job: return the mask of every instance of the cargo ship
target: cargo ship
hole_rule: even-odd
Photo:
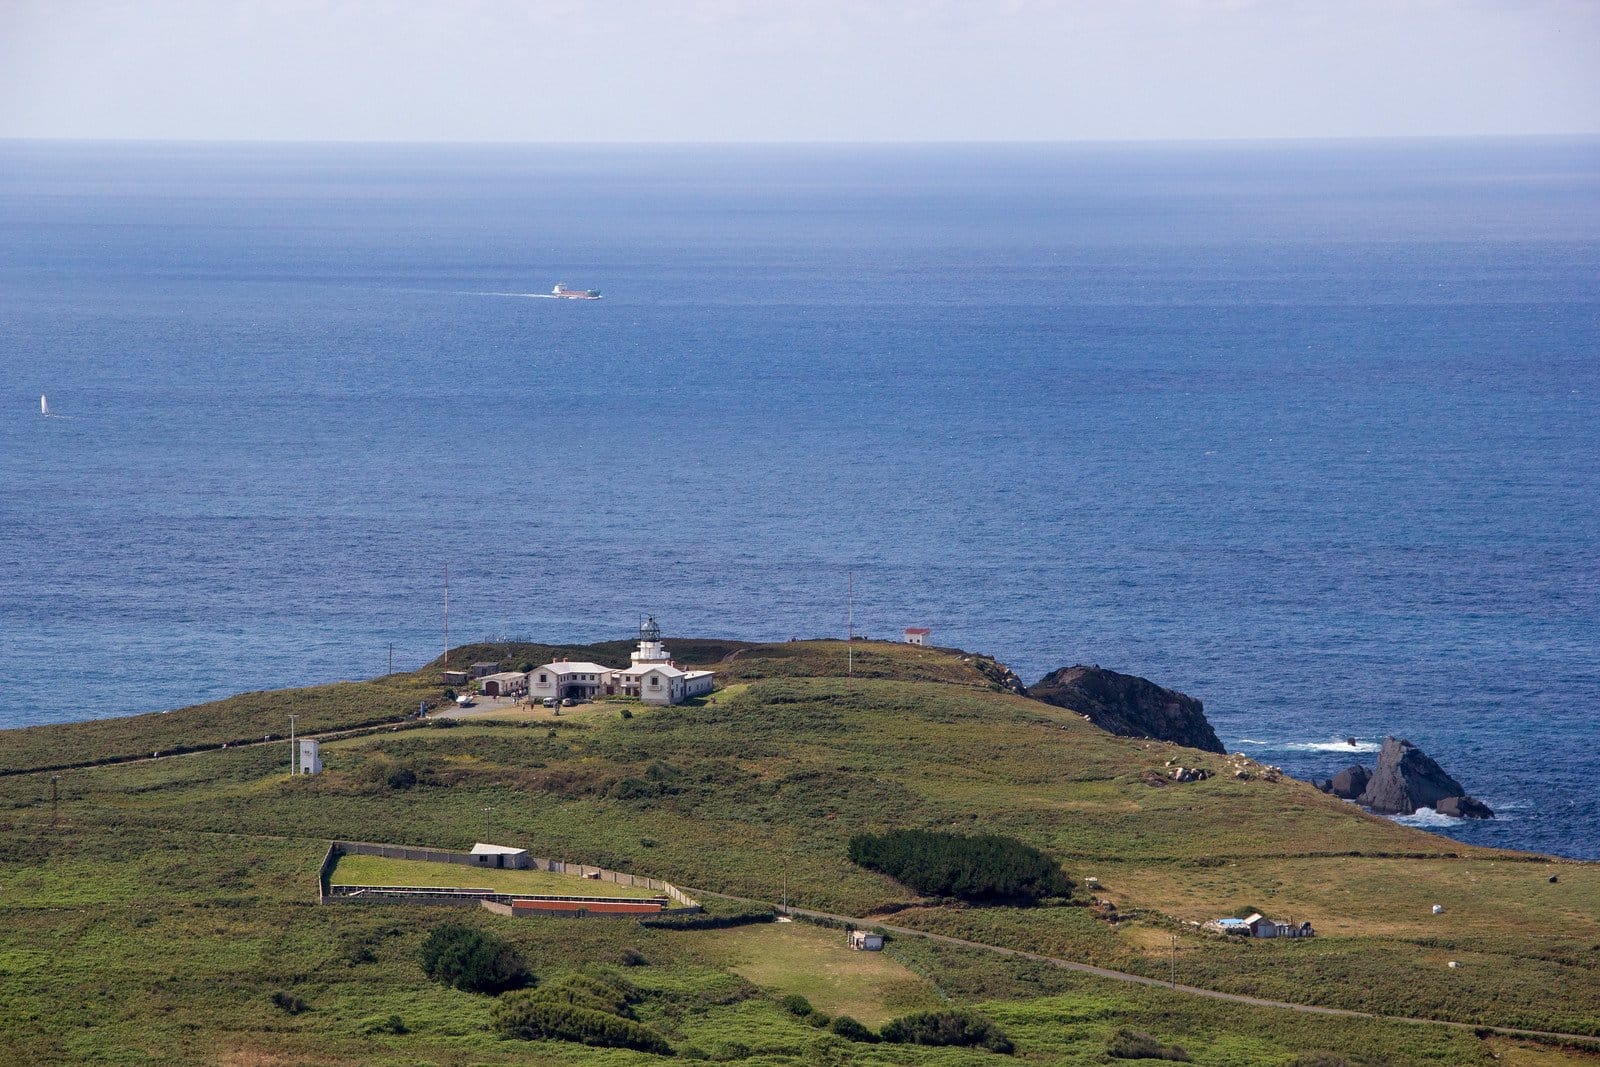
[[[557,283],[552,290],[551,295],[558,298],[588,300],[601,299],[601,294],[599,290],[586,290],[569,288],[563,283]]]

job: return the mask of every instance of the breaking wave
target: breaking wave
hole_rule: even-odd
[[[1289,743],[1282,746],[1286,750],[1295,751],[1369,753],[1381,751],[1381,742],[1357,740],[1357,744],[1352,745],[1342,739],[1326,741]]]
[[[1351,745],[1344,739],[1309,742],[1275,742],[1241,737],[1237,742],[1242,745],[1256,745],[1283,751],[1310,752],[1374,753],[1381,750],[1381,743],[1373,741],[1365,741],[1358,739],[1356,745]]]
[[[1394,815],[1388,817],[1393,821],[1403,825],[1419,828],[1432,829],[1457,826],[1461,825],[1461,820],[1437,813],[1434,809],[1425,807],[1419,809],[1411,815]]]

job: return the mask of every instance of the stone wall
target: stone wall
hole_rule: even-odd
[[[372,855],[397,859],[452,863],[488,870],[495,869],[479,863],[473,854],[433,848],[364,842],[333,841],[324,860],[320,877],[320,899],[325,903],[331,900],[378,902],[377,894],[352,895],[329,887],[329,876],[340,855],[349,854]],[[603,885],[612,884],[647,889],[662,894],[678,906],[664,913],[686,913],[700,910],[699,903],[669,882],[588,865],[544,858],[531,858],[525,868],[575,876],[596,883],[594,898],[604,898]],[[488,898],[509,901],[511,895],[482,891],[471,893],[445,891],[442,895],[465,896],[471,903]],[[416,894],[384,893],[385,897],[411,896]],[[521,894],[522,898],[535,898],[540,894]],[[419,890],[430,897],[436,895]]]

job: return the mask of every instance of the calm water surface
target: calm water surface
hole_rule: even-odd
[[[674,633],[770,638],[843,633],[846,571],[855,570],[857,629],[879,636],[930,624],[937,641],[996,654],[1031,679],[1073,661],[1132,671],[1201,697],[1226,743],[1306,777],[1349,762],[1334,739],[1410,736],[1504,817],[1443,828],[1464,840],[1600,856],[1600,144],[1588,141],[1194,147],[647,149],[0,145],[0,726],[168,708],[244,690],[368,675],[438,654],[440,568],[452,567],[452,637],[621,638],[650,610]],[[557,281],[606,291],[600,303],[534,299]],[[64,418],[38,417],[40,392]]]

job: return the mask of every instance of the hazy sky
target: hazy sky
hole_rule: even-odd
[[[1600,0],[696,0],[0,0],[0,137],[522,141],[1028,140],[1600,133]]]

